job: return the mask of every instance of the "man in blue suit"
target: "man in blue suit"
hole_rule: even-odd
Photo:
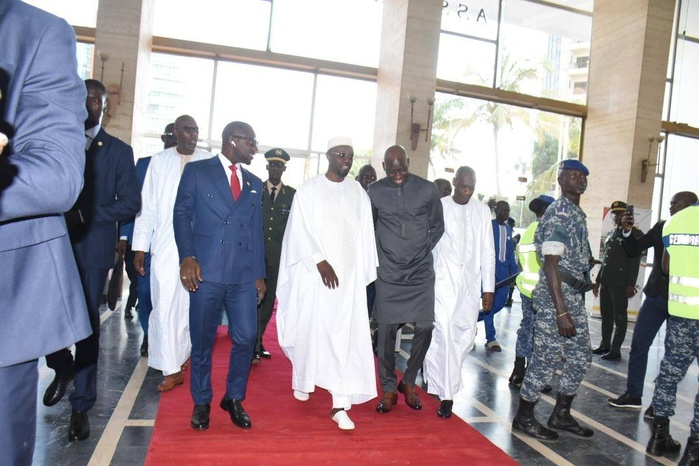
[[[75,390],[70,396],[72,412],[68,436],[68,441],[88,439],[90,431],[87,413],[96,400],[97,380],[97,362],[99,351],[100,304],[109,269],[115,266],[115,248],[117,244],[117,223],[135,215],[140,210],[140,196],[133,155],[131,147],[106,133],[101,126],[102,119],[107,103],[107,88],[97,80],[88,79],[84,82],[87,90],[86,105],[88,116],[85,122],[85,164],[84,187],[76,203],[65,215],[85,297],[93,334],[76,343],[75,362],[68,348],[46,355],[47,366],[57,371],[54,380],[47,389],[43,401],[48,407],[55,404],[63,397],[68,382],[74,377]]]
[[[222,308],[226,311],[229,324],[228,332],[234,343],[231,352],[225,393],[220,405],[223,410],[228,411],[234,424],[244,429],[251,428],[251,420],[243,408],[251,359],[257,335],[257,304],[263,297],[266,290],[265,283],[263,224],[261,208],[263,189],[261,180],[241,166],[250,164],[257,150],[257,143],[253,129],[246,123],[236,121],[228,124],[223,131],[221,153],[216,157],[187,164],[181,177],[173,214],[174,231],[181,265],[181,283],[190,291],[191,379],[191,392],[195,407],[190,425],[198,431],[209,428],[210,405],[213,394],[211,383],[211,356]]]
[[[84,154],[85,87],[77,74],[74,31],[65,21],[19,1],[3,0],[0,4],[0,41],[3,45],[0,56],[0,125],[9,142],[0,152],[0,298],[0,426],[0,465],[31,465],[35,441],[38,374],[37,358],[87,337],[91,332],[83,294],[63,215],[77,199],[83,184]]]

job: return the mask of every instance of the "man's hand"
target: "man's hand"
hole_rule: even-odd
[[[186,289],[191,292],[196,292],[199,287],[199,283],[203,282],[201,271],[201,267],[195,257],[191,256],[183,259],[181,263],[180,274],[181,282]]]
[[[482,309],[484,312],[488,312],[491,310],[494,298],[494,293],[492,292],[484,292],[482,296]]]
[[[128,244],[127,240],[120,239],[122,240],[119,240],[116,247],[116,251],[119,255],[123,257],[126,253],[128,249]]]
[[[625,289],[627,298],[628,299],[632,298],[636,293],[636,289],[635,285],[627,285]]]
[[[144,265],[145,261],[145,251],[134,251],[135,253],[133,263],[135,269],[141,276],[145,276],[145,269]]]
[[[258,297],[257,302],[258,306],[261,303],[265,296],[266,292],[266,284],[264,279],[257,279],[255,283],[255,287],[257,291]]]
[[[592,289],[594,297],[598,297],[599,295],[599,293],[600,283],[595,283],[593,289]]]
[[[571,317],[566,310],[565,312],[557,315],[556,320],[560,335],[569,338],[575,336],[577,333]]]
[[[325,260],[317,264],[317,268],[321,276],[323,284],[328,288],[333,289],[339,286],[339,281],[331,265]]]

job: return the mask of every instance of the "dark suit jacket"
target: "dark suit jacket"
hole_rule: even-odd
[[[662,232],[665,220],[656,223],[647,233],[640,237],[633,234],[624,239],[624,243],[629,253],[635,256],[640,256],[643,251],[651,247],[653,248],[654,258],[651,273],[643,290],[646,295],[653,298],[658,297],[668,299],[669,277],[662,270],[662,259],[665,248],[662,239]]]
[[[91,268],[108,269],[114,267],[118,222],[127,220],[135,215],[140,209],[141,199],[134,161],[132,148],[123,142],[106,133],[105,129],[100,129],[86,153],[85,180],[84,187],[77,201],[71,210],[79,210],[85,222],[70,229],[70,235],[78,265],[83,268]]]
[[[261,208],[263,188],[261,180],[245,169],[241,169],[243,185],[240,197],[234,201],[225,171],[218,157],[189,163],[185,167],[180,181],[173,214],[174,232],[180,258],[195,256],[202,269],[202,275],[205,281],[223,284],[237,284],[248,283],[265,277],[262,212]]]
[[[282,242],[286,227],[291,206],[296,190],[292,187],[281,184],[281,189],[275,193],[275,202],[271,203],[271,199],[266,187],[263,190],[262,209],[263,213],[264,235],[264,241],[267,266],[276,271],[279,266]]]
[[[0,168],[5,175],[12,169],[17,174],[8,180],[10,185],[0,189],[0,265],[0,367],[31,360],[65,347],[88,336],[91,330],[81,285],[62,213],[70,209],[82,189],[85,158],[85,140],[84,131],[86,91],[84,83],[77,74],[74,31],[65,21],[16,0],[0,1],[0,41],[3,45],[0,55],[0,66],[9,76],[9,86],[3,90],[4,114],[0,116],[14,131],[10,149],[1,155],[4,163]]]
[[[597,281],[603,285],[614,287],[624,287],[630,285],[635,285],[639,270],[640,262],[640,257],[629,253],[624,245],[624,240],[620,228],[615,228],[607,234],[600,272],[597,276]],[[642,235],[641,231],[634,228],[632,234],[638,238]]]
[[[139,159],[136,164],[136,171],[138,179],[139,185],[139,193],[143,186],[148,167],[150,163],[151,158],[150,156]],[[122,223],[120,229],[120,236],[125,236],[129,244],[133,243],[132,242],[134,228],[135,216]]]

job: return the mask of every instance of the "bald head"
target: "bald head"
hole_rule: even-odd
[[[684,192],[679,192],[672,196],[670,203],[670,212],[671,216],[687,207],[695,204],[698,202],[698,198],[696,194],[692,192],[688,191],[682,191]]]
[[[403,147],[398,145],[388,147],[384,154],[384,159],[382,164],[388,178],[391,183],[397,186],[402,186],[409,179],[409,161],[407,153]]]

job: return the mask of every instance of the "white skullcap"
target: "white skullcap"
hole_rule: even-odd
[[[343,136],[337,136],[339,137],[334,137],[330,139],[329,138],[327,150],[330,150],[335,147],[342,146],[348,146],[353,147],[352,141],[351,138]]]

